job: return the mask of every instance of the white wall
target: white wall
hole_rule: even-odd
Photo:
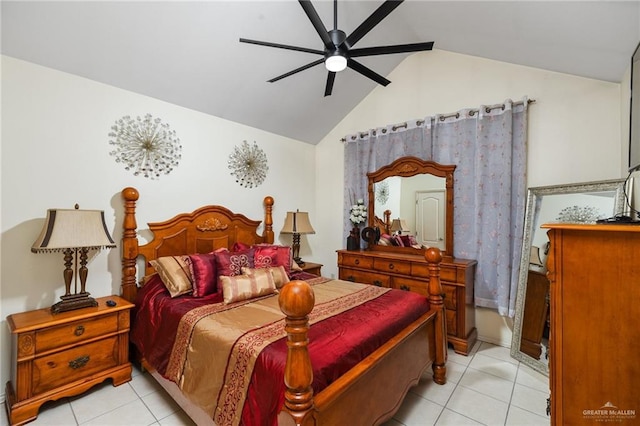
[[[507,97],[517,101],[525,95],[537,101],[529,109],[528,186],[538,186],[601,180],[624,177],[621,161],[623,157],[621,133],[621,85],[437,50],[408,56],[388,77],[393,82],[385,88],[379,86],[359,105],[346,116],[317,146],[317,209],[327,220],[319,225],[316,234],[322,247],[341,248],[346,244],[342,240],[341,221],[343,174],[343,145],[339,140],[347,134],[436,114],[453,112],[463,108],[503,102]],[[478,309],[475,315],[480,339],[509,346],[511,338],[511,320],[498,316],[494,310]],[[325,264],[324,274],[337,274],[336,255],[332,250],[325,250],[315,260]],[[334,90],[340,90],[338,76]]]
[[[76,202],[83,208],[104,210],[108,228],[117,243],[121,239],[122,207],[120,192],[124,187],[135,186],[140,192],[138,207],[138,227],[145,230],[147,222],[164,220],[180,212],[188,212],[207,204],[221,204],[254,219],[263,219],[262,199],[267,195],[275,197],[274,228],[277,240],[287,211],[298,209],[310,212],[311,222],[316,226],[315,191],[315,146],[275,135],[68,74],[4,56],[2,60],[1,255],[0,298],[0,384],[9,380],[10,339],[5,319],[8,314],[52,305],[63,292],[63,258],[61,253],[33,254],[29,249],[40,232],[48,208],[72,208]],[[175,130],[183,145],[181,164],[171,173],[154,180],[134,176],[111,158],[108,133],[115,121],[125,115],[143,116],[147,113],[160,118]],[[270,169],[265,182],[257,188],[247,189],[236,184],[227,166],[228,155],[244,140],[256,141],[267,155]],[[119,248],[99,252],[90,262],[87,290],[97,297],[119,293],[120,279]],[[318,251],[315,235],[302,237],[301,257],[312,259]],[[291,244],[289,236],[283,236],[281,243]]]

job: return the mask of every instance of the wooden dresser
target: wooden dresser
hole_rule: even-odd
[[[550,354],[551,420],[554,425],[583,425],[609,423],[628,425],[640,425],[640,309],[640,225],[582,225],[555,224],[542,226],[550,229],[548,233],[552,245],[548,262],[551,298]]]
[[[428,272],[427,263],[423,255],[410,253],[399,253],[374,250],[348,251],[339,249],[338,255],[339,279],[411,291],[427,296]],[[467,355],[472,348],[477,338],[477,331],[475,327],[475,315],[473,305],[473,289],[476,261],[457,259],[442,262],[440,275],[444,294],[444,301],[446,309],[448,341],[457,353]]]
[[[11,379],[6,386],[6,404],[11,425],[22,424],[36,418],[41,405],[45,402],[82,393],[94,385],[111,377],[114,387],[131,380],[131,365],[128,358],[130,311],[134,305],[116,295],[97,299],[99,306],[52,314],[48,308],[10,315],[6,319],[12,335],[12,370]],[[115,306],[107,306],[107,300],[115,301]]]

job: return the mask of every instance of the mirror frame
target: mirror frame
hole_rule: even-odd
[[[445,248],[442,255],[453,256],[454,238],[454,187],[454,175],[455,165],[444,165],[431,161],[423,160],[417,157],[408,156],[399,158],[388,165],[382,167],[377,171],[367,173],[368,181],[368,210],[370,213],[368,216],[368,226],[372,227],[377,226],[375,213],[374,209],[375,205],[375,198],[374,185],[388,177],[394,176],[405,177],[410,177],[421,174],[428,174],[439,177],[445,178],[446,205],[445,210]],[[372,249],[378,249],[388,251],[400,251],[415,252],[419,249],[408,247],[392,247],[375,245]],[[378,221],[383,221],[379,217]]]
[[[563,185],[559,185],[529,188],[528,191],[523,232],[522,250],[516,297],[515,312],[510,353],[512,357],[542,374],[549,375],[548,363],[534,358],[521,351],[520,347],[522,342],[521,336],[523,325],[524,310],[531,250],[531,243],[534,232],[535,219],[534,214],[538,207],[541,197],[546,195],[573,194],[608,191],[615,191],[612,216],[616,214],[623,214],[625,210],[625,187],[626,179],[616,179],[614,180],[601,181]],[[631,188],[626,188],[626,194],[630,194]]]

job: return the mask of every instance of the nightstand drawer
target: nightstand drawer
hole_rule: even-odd
[[[33,393],[38,394],[75,381],[118,365],[117,351],[118,339],[116,335],[108,338],[40,358],[35,359],[33,363]]]
[[[36,353],[41,353],[48,350],[83,341],[110,333],[115,333],[118,329],[118,322],[117,313],[97,317],[89,318],[42,330],[36,332]]]

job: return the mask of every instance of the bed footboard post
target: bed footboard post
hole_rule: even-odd
[[[274,197],[268,196],[264,198],[265,213],[264,228],[263,236],[266,243],[273,244],[274,240],[273,222],[272,213],[274,202]]]
[[[440,263],[442,259],[441,251],[437,248],[433,247],[426,250],[425,257],[428,263],[429,274],[428,297],[430,305],[438,311],[435,321],[435,359],[433,365],[433,378],[436,383],[441,384],[446,383],[446,373],[447,345],[446,318],[443,296],[443,292],[440,280]]]
[[[124,213],[123,226],[122,249],[122,273],[121,294],[127,300],[133,302],[137,294],[136,269],[136,261],[138,254],[138,243],[136,230],[137,226],[135,215],[136,202],[139,197],[138,191],[132,187],[127,187],[122,190],[122,196],[124,200]]]
[[[308,350],[308,336],[309,322],[308,315],[313,308],[315,301],[314,293],[310,285],[304,281],[294,280],[285,285],[282,289],[279,296],[279,305],[282,312],[286,315],[285,324],[285,330],[287,334],[287,357],[284,376],[285,388],[285,409],[293,418],[296,425],[307,424],[309,418],[304,419],[311,411],[313,407],[313,390],[311,386],[313,379],[313,373]]]

